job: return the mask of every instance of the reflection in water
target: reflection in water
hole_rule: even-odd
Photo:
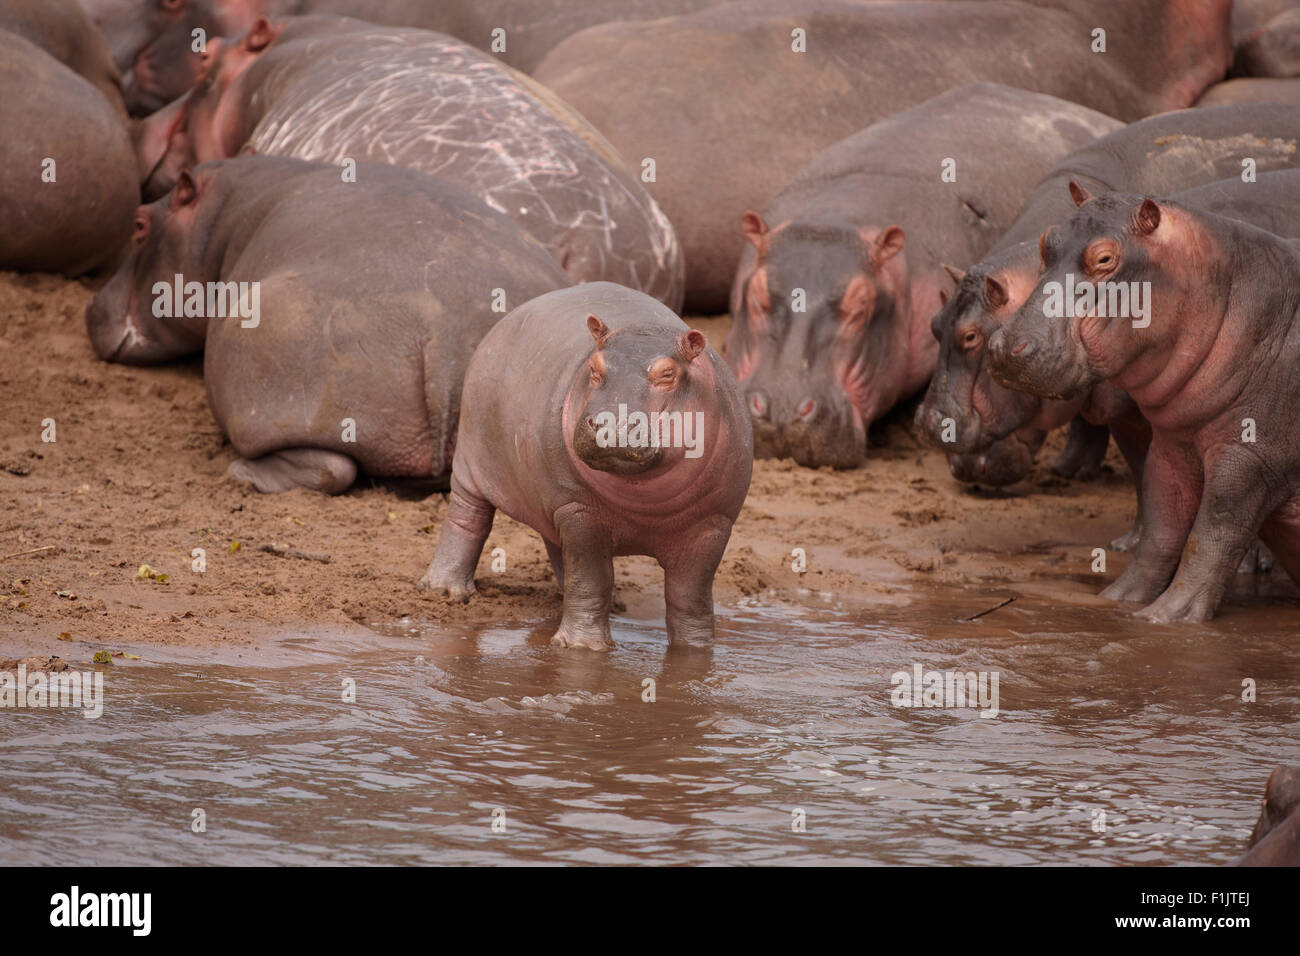
[[[105,716],[87,721],[75,712],[0,711],[0,852],[8,863],[814,863],[1227,863],[1241,854],[1269,769],[1300,757],[1300,678],[1290,608],[1228,617],[1221,625],[1193,628],[1145,626],[1116,611],[1065,607],[1028,597],[973,623],[955,622],[987,598],[938,591],[902,610],[732,608],[722,613],[714,652],[666,651],[661,622],[618,621],[611,655],[550,649],[551,620],[480,633],[389,634],[385,646],[342,655],[339,641],[305,642],[338,658],[274,667],[203,663],[118,666],[107,678]],[[901,709],[890,706],[891,674],[920,664],[926,669],[999,672],[1000,714],[981,720],[976,709]],[[1256,681],[1258,701],[1242,702],[1242,681]],[[195,809],[206,814],[206,833],[190,832]],[[344,679],[355,680],[356,703],[342,701]],[[791,829],[802,809],[805,832]]]

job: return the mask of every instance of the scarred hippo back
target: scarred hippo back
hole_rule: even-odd
[[[1062,160],[1033,190],[1016,222],[995,246],[998,251],[1038,237],[1046,227],[1065,220],[1074,212],[1067,184],[1073,179],[1094,194],[1115,191],[1165,195],[1242,174],[1244,158],[1253,159],[1256,172],[1300,167],[1300,106],[1270,103],[1182,110],[1151,117],[1108,134]]]
[[[242,127],[254,152],[336,163],[346,160],[386,162],[437,175],[460,184],[520,224],[549,249],[576,281],[607,279],[641,290],[676,309],[683,294],[683,263],[672,225],[604,138],[558,98],[483,53],[445,35],[414,29],[380,28],[338,18],[310,17],[290,20],[272,46],[256,59],[240,80]]]

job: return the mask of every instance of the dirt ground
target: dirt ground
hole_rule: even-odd
[[[445,496],[366,481],[336,498],[303,491],[264,497],[223,476],[234,455],[209,414],[199,359],[152,369],[102,363],[93,355],[82,318],[95,283],[0,272],[0,658],[40,654],[79,660],[90,648],[140,645],[237,646],[273,632],[397,624],[403,619],[488,624],[552,611],[558,622],[560,602],[539,536],[500,516],[479,568],[479,595],[467,606],[450,606],[414,589],[434,551]],[[929,582],[983,589],[1077,576],[1080,600],[1091,598],[1090,552],[1126,529],[1136,510],[1125,467],[1113,450],[1101,478],[1082,484],[1052,476],[1046,467],[1062,438],[1054,435],[1032,479],[1006,493],[962,488],[949,475],[942,454],[919,443],[910,427],[911,407],[901,409],[873,432],[869,463],[854,471],[807,470],[786,461],[758,461],[749,495],[716,581],[715,597],[723,606],[754,597],[775,602],[818,600],[897,604],[917,599],[918,584]],[[662,613],[662,573],[649,558],[625,558],[616,563],[619,594],[633,616]],[[726,329],[726,317],[694,321],[717,348]],[[507,569],[494,573],[490,551],[504,548]],[[791,569],[796,547],[807,552],[806,572]],[[204,549],[206,570],[192,570],[194,549]],[[41,440],[52,418],[55,442]],[[1111,577],[1125,560],[1112,555]],[[266,551],[271,546],[315,557]],[[972,594],[972,611],[988,595]]]

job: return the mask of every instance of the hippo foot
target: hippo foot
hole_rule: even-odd
[[[1171,588],[1152,603],[1135,614],[1137,616],[1154,623],[1198,623],[1208,621],[1213,617],[1215,608],[1210,598],[1200,589],[1190,592],[1183,588],[1176,590]]]
[[[476,592],[473,580],[467,582],[443,581],[436,575],[434,571],[430,570],[417,582],[417,589],[435,596],[443,598],[450,602],[467,603]]]
[[[1149,604],[1160,594],[1159,588],[1153,588],[1139,579],[1137,575],[1129,573],[1133,570],[1132,564],[1118,579],[1101,592],[1100,597],[1119,602]]]
[[[1141,539],[1141,532],[1139,526],[1133,526],[1129,531],[1113,540],[1109,544],[1110,549],[1121,553],[1134,551]]]
[[[339,494],[351,486],[356,478],[357,470],[355,462],[347,456],[321,449],[302,448],[282,450],[256,459],[236,459],[227,470],[227,475],[250,484],[260,493],[279,493],[298,488],[304,488],[328,494]]]
[[[1236,573],[1251,574],[1257,573],[1268,574],[1274,567],[1274,557],[1269,548],[1261,541],[1257,541],[1247,551],[1238,568]]]
[[[615,646],[606,628],[602,631],[593,629],[579,628],[567,623],[562,622],[560,627],[550,641],[551,645],[567,648],[575,648],[601,652],[606,652]]]

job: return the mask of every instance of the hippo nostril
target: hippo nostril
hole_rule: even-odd
[[[764,393],[755,391],[750,393],[749,400],[749,405],[751,413],[756,418],[763,419],[767,417],[769,409],[769,404],[767,398]]]
[[[1030,343],[1026,341],[1020,343],[1011,350],[1011,356],[1019,356],[1029,348]]]
[[[812,419],[816,412],[817,408],[817,404],[815,400],[811,398],[807,398],[797,407],[797,415],[799,419],[806,422]]]

